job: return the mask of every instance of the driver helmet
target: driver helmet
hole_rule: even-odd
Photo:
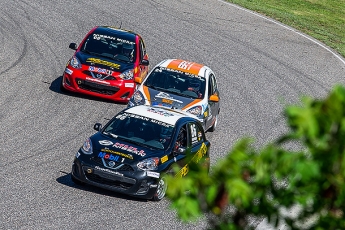
[[[195,91],[199,91],[200,89],[201,84],[200,83],[198,80],[193,79],[189,81],[189,88],[191,88]]]
[[[123,43],[123,54],[128,57],[132,58],[133,56],[134,46],[133,44]]]

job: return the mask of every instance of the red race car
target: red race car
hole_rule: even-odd
[[[70,43],[69,48],[75,50],[74,54],[68,62],[62,77],[61,85],[60,87],[61,91],[70,91],[89,95],[122,103],[127,103],[136,88],[135,78],[143,80],[147,76],[149,63],[144,42],[140,35],[131,31],[105,26],[96,26],[88,33],[79,46],[75,43]]]

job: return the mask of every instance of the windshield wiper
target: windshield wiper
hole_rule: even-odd
[[[103,134],[110,136],[114,138],[118,138],[118,135],[112,134],[114,133],[103,132]]]

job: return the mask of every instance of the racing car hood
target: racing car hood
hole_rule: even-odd
[[[183,110],[187,109],[192,105],[193,105],[198,102],[201,101],[200,99],[190,98],[177,95],[170,93],[159,91],[154,89],[148,88],[148,93],[150,94],[145,96],[150,99],[147,101],[153,106],[162,106],[175,109],[179,109]]]
[[[164,150],[154,149],[141,145],[130,142],[127,142],[119,139],[111,138],[98,132],[90,138],[92,142],[93,148],[93,153],[95,157],[103,158],[116,161],[123,162],[131,163],[139,161],[146,158],[155,156],[159,157],[164,155]]]
[[[85,53],[84,53],[80,51],[76,53],[76,57],[78,58],[81,63],[81,64],[91,66],[107,69],[109,69],[116,72],[123,72],[126,70],[135,68],[134,67],[134,63],[130,63],[122,62],[101,56],[98,56]]]

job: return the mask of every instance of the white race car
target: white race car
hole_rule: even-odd
[[[177,59],[166,59],[161,62],[152,69],[147,77],[143,81],[139,78],[135,78],[135,82],[140,84],[128,103],[128,107],[132,107],[138,105],[162,106],[174,109],[180,109],[196,116],[203,125],[205,131],[214,131],[216,127],[219,113],[220,111],[219,92],[215,75],[213,71],[207,66],[193,62]]]

